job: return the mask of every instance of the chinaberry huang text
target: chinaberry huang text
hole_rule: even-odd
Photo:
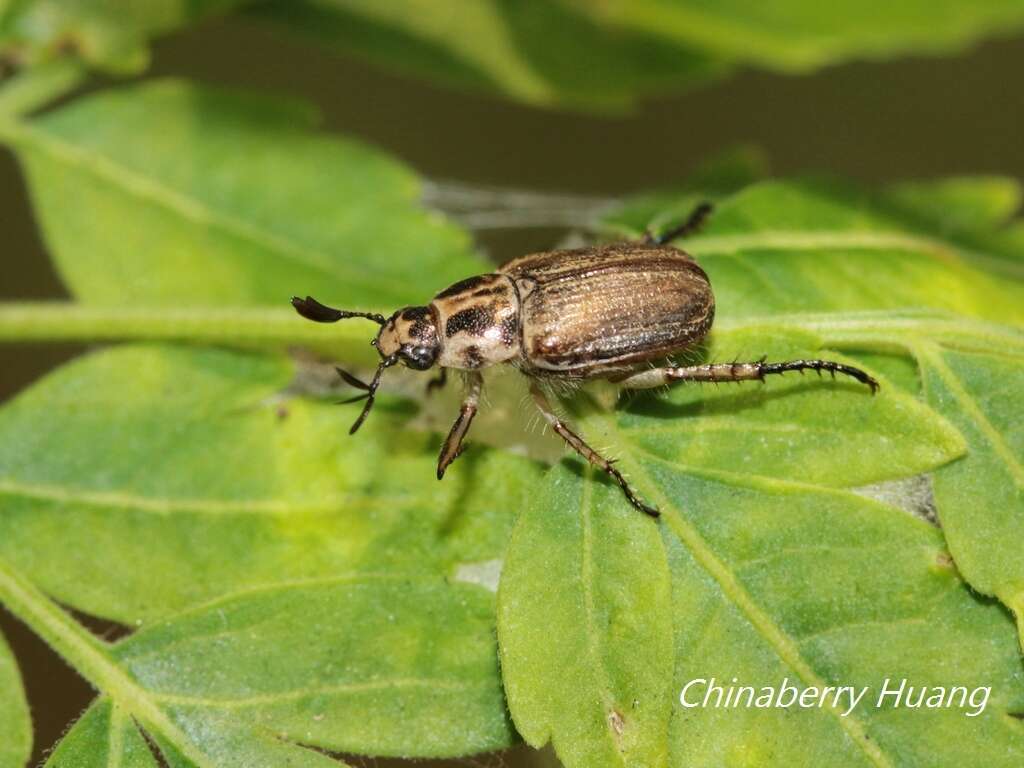
[[[886,678],[877,686],[801,686],[785,677],[780,684],[755,686],[740,684],[735,677],[729,682],[720,681],[713,677],[690,679],[681,689],[679,700],[683,708],[828,708],[838,711],[841,717],[847,717],[859,707],[926,709],[944,708],[961,710],[966,717],[974,717],[983,713],[988,704],[992,687],[944,686],[927,686],[915,684],[911,680]]]

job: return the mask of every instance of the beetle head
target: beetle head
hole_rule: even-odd
[[[304,298],[293,297],[291,303],[300,315],[316,322],[331,323],[350,318],[365,318],[378,323],[382,328],[371,342],[382,358],[370,383],[366,383],[349,373],[339,368],[338,373],[346,383],[365,392],[354,400],[366,400],[362,412],[350,429],[350,434],[358,430],[372,408],[377,390],[384,370],[400,362],[415,370],[426,370],[434,365],[440,350],[440,343],[432,313],[427,307],[408,307],[398,311],[388,318],[376,313],[353,312],[329,307],[308,296]]]
[[[384,360],[395,355],[407,367],[417,370],[427,370],[435,364],[440,350],[439,337],[433,316],[428,307],[407,307],[396,312],[383,324],[376,338],[371,342]]]

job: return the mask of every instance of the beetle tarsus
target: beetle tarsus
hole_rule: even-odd
[[[654,235],[649,231],[645,232],[644,241],[653,245],[665,245],[675,240],[695,234],[702,227],[713,210],[713,205],[706,200],[697,205],[682,224],[659,235]]]
[[[868,386],[874,395],[880,388],[879,382],[866,372],[859,368],[834,361],[815,359],[806,360],[800,359],[777,363],[766,363],[762,361],[756,364],[760,369],[760,377],[763,381],[765,375],[781,374],[787,371],[798,370],[802,373],[807,370],[815,370],[820,378],[823,371],[828,371],[834,380],[838,372]]]

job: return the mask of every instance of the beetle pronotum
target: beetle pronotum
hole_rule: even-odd
[[[530,392],[544,419],[571,448],[615,480],[633,507],[655,517],[659,511],[641,500],[614,464],[597,452],[556,415],[541,384],[553,380],[609,379],[627,389],[645,389],[682,381],[711,382],[762,380],[768,375],[808,370],[845,374],[877,391],[878,383],[864,371],[842,363],[819,359],[649,367],[652,361],[664,360],[701,342],[712,326],[715,304],[709,278],[692,257],[668,243],[696,231],[711,209],[703,203],[678,227],[657,238],[649,234],[641,241],[536,253],[511,260],[492,273],[469,277],[437,293],[429,305],[401,308],[387,318],[380,314],[337,310],[308,297],[291,299],[294,307],[304,318],[328,323],[350,318],[366,318],[382,326],[372,343],[382,358],[369,384],[339,369],[340,376],[349,384],[364,391],[365,406],[349,431],[354,434],[370,412],[384,370],[400,362],[417,371],[439,366],[442,374],[428,386],[442,385],[447,368],[465,372],[466,393],[457,418],[441,448],[437,470],[438,480],[461,452],[465,436],[476,413],[482,387],[480,369],[500,363],[512,364],[531,379]]]

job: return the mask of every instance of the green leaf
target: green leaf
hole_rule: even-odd
[[[32,65],[52,59],[71,51],[91,65],[101,69],[124,74],[141,71],[149,62],[148,40],[238,5],[245,0],[147,0],[143,2],[111,2],[107,0],[10,0],[0,5],[0,53],[23,64]]]
[[[967,442],[946,457],[967,451],[967,457],[936,471],[933,480],[935,503],[953,554],[965,579],[981,592],[998,597],[1021,616],[1022,573],[1014,544],[1021,539],[1024,511],[1020,487],[1021,450],[1016,421],[1020,359],[1024,359],[1023,240],[1016,240],[1022,222],[1010,220],[1019,200],[1018,184],[1004,180],[974,178],[899,185],[875,195],[833,183],[770,182],[753,185],[723,201],[704,231],[683,245],[701,261],[716,288],[719,329],[731,328],[755,335],[774,325],[813,332],[827,346],[905,361],[896,368],[903,390],[924,400],[956,426]],[[876,455],[887,439],[887,430],[867,412],[827,440],[846,444],[849,464],[819,472],[814,469],[816,454],[794,455],[788,476],[827,485],[877,482],[857,473],[857,462]],[[612,230],[659,229],[680,216],[681,202],[693,203],[693,196],[664,195],[662,209],[678,212],[668,218],[646,199],[646,209],[628,205],[606,220]],[[725,469],[757,462],[744,448],[708,438],[701,451],[687,450],[697,466]],[[858,449],[854,423],[881,427],[873,448]],[[720,354],[719,359],[763,354],[750,342]],[[765,408],[742,413],[735,426],[755,425]],[[706,416],[713,402],[703,393],[689,401]],[[780,435],[774,452],[784,459],[789,449]],[[759,473],[774,473],[775,454]],[[815,316],[807,310],[829,309],[830,315]],[[637,433],[646,437],[651,429],[641,423]]]
[[[464,88],[493,91],[527,103],[576,107],[620,108],[652,92],[695,85],[747,64],[785,72],[804,71],[851,58],[875,58],[909,52],[943,52],[962,48],[990,34],[1005,34],[1024,25],[1024,5],[1018,0],[996,0],[983,4],[954,0],[917,4],[847,1],[822,7],[808,2],[765,3],[749,0],[710,3],[703,0],[612,0],[596,3],[585,0],[534,0],[525,4],[498,0],[433,0],[428,9],[416,0],[382,3],[367,0],[281,0],[254,8],[253,12],[302,31],[327,44],[405,73]]]
[[[436,0],[427,7],[416,0],[393,0],[385,4],[368,0],[302,0],[255,6],[254,13],[310,35],[324,43],[404,73],[429,78],[460,87],[496,91],[528,103],[621,108],[638,96],[670,87],[698,83],[721,72],[725,68],[706,55],[642,34],[608,28],[553,0],[513,4],[499,0]]]
[[[113,655],[187,731],[220,716],[228,723],[240,715],[271,726],[279,736],[336,750],[381,755],[447,756],[465,754],[508,746],[513,735],[506,718],[493,639],[493,595],[479,587],[386,572],[313,585],[288,585],[217,602],[139,633],[116,647]]]
[[[666,463],[640,456],[628,463],[636,481],[662,505],[675,606],[677,693],[692,679],[714,679],[718,685],[781,686],[784,681],[799,688],[846,685],[870,687],[863,700],[844,718],[849,706],[758,708],[675,707],[670,724],[670,751],[674,765],[838,764],[843,765],[1010,765],[1024,758],[1024,732],[1015,718],[1024,704],[1024,680],[1011,626],[1000,607],[975,600],[953,570],[938,531],[898,511],[844,492],[767,479],[755,481],[724,474],[696,477]],[[878,706],[882,685],[898,688],[903,679],[916,688],[966,686],[977,706],[985,695],[976,688],[991,688],[983,713],[968,716],[979,708],[893,708],[891,695]],[[690,704],[703,691],[691,689]]]
[[[803,0],[769,3],[747,0],[612,0],[594,4],[583,0],[563,0],[566,4],[611,27],[644,32],[732,62],[741,62],[784,71],[804,71],[849,58],[876,58],[914,51],[937,53],[961,48],[986,34],[1007,32],[1024,24],[1024,5],[1018,0],[995,0],[985,3],[972,3],[961,0],[939,0],[927,3],[891,3],[880,0],[841,0],[823,6]]]
[[[560,724],[553,743],[566,765],[660,764],[654,756],[667,745],[670,765],[742,765],[787,764],[898,765],[1010,764],[1024,754],[1024,734],[1014,716],[1024,709],[1024,677],[1010,624],[998,606],[977,601],[957,578],[939,531],[895,509],[844,491],[733,472],[699,472],[646,454],[617,431],[621,465],[641,491],[662,508],[662,527],[672,578],[675,674],[668,690],[658,685],[671,707],[667,734],[648,745],[647,762],[630,762],[627,756],[593,757],[608,738],[609,724],[587,711],[608,704],[592,686],[593,674],[580,659],[592,648],[581,641],[580,620],[573,613],[554,615],[578,578],[566,577],[544,538],[518,539],[544,520],[539,505],[518,524],[499,595],[499,635],[508,701],[517,725],[529,742],[543,741],[547,732],[528,730],[540,713]],[[863,700],[847,715],[848,704],[818,708],[681,707],[679,693],[690,680],[713,678],[721,685],[816,687],[846,685],[870,687]],[[557,501],[594,494],[611,502],[594,516],[634,514],[634,534],[650,525],[619,498],[617,489],[565,465],[553,471],[547,487]],[[963,709],[893,708],[891,696],[878,707],[878,697],[887,678],[897,687],[904,678],[916,687],[966,685],[976,703]],[[635,602],[629,611],[603,613],[594,642],[600,647],[632,637],[628,629],[658,620],[649,607]],[[574,543],[573,528],[585,524],[588,510],[561,504],[546,512],[559,520],[548,527]],[[603,554],[628,549],[616,525],[593,525],[592,552]],[[620,575],[622,593],[637,596],[639,587],[661,589],[640,575],[649,565],[638,550],[630,562],[641,573]],[[540,544],[528,590],[521,589],[527,570],[513,565],[530,544]],[[657,673],[649,669],[628,680],[638,688]],[[969,717],[985,695],[978,687],[990,687],[983,711]],[[660,644],[657,637],[632,649],[636,654]],[[529,604],[529,611],[505,605],[512,597]],[[626,560],[613,558],[609,566],[615,573]],[[649,700],[642,698],[641,714],[651,714]],[[615,577],[600,575],[598,583],[612,584]],[[605,417],[596,417],[587,423],[593,430]],[[615,661],[624,665],[631,657],[623,652]],[[605,604],[624,607],[622,596]],[[656,737],[657,720],[645,724]],[[646,656],[631,660],[641,668]]]
[[[886,201],[918,217],[926,225],[941,233],[954,234],[962,231],[988,233],[994,228],[1004,225],[1018,212],[1022,199],[1021,184],[1014,179],[996,176],[974,176],[970,177],[955,177],[925,182],[904,182],[892,185],[886,192]]]
[[[1019,416],[1024,410],[1024,356],[959,352],[936,345],[921,345],[919,352],[926,400],[961,430],[969,445],[968,455],[937,473],[934,478],[934,494],[949,547],[962,574],[979,592],[997,597],[1015,612],[1024,639],[1024,564],[1021,557],[1021,544],[1024,540],[1024,433]]]
[[[27,703],[15,660],[4,638],[0,634],[0,768],[20,768],[26,764],[31,753],[32,743],[32,732]]]
[[[45,764],[45,768],[107,768],[111,766],[122,766],[126,768],[157,768],[158,764],[138,728],[124,709],[104,697],[94,702],[63,738]]]
[[[292,583],[231,596],[168,619],[112,645],[97,640],[5,564],[0,569],[0,598],[86,677],[116,708],[97,705],[68,749],[73,751],[103,727],[104,710],[109,711],[107,732],[116,726],[117,708],[133,718],[161,748],[172,766],[329,766],[338,764],[310,748],[378,755],[441,756],[466,754],[509,746],[512,736],[501,692],[493,634],[493,594],[475,585],[449,583],[442,578],[383,573]]]
[[[639,490],[666,514],[661,528],[703,573],[673,576],[676,683],[667,690],[664,552],[651,524],[625,502],[616,486],[558,468],[549,479],[545,494],[522,515],[514,531],[499,593],[499,638],[506,691],[514,721],[527,742],[538,746],[550,740],[566,765],[666,764],[689,765],[711,754],[740,755],[711,745],[790,738],[801,752],[853,762],[861,749],[875,755],[866,721],[839,720],[832,712],[821,717],[800,740],[786,728],[766,726],[750,736],[744,714],[719,715],[707,735],[676,702],[684,675],[744,675],[747,684],[779,684],[786,674],[806,685],[817,681],[880,685],[886,674],[919,674],[910,640],[886,657],[889,665],[865,663],[843,674],[804,661],[792,647],[799,635],[811,635],[810,623],[873,621],[898,629],[918,598],[931,598],[937,588],[927,577],[930,568],[943,575],[938,583],[959,595],[961,609],[971,602],[942,551],[941,536],[902,512],[825,485],[848,487],[913,476],[945,464],[964,451],[959,434],[912,395],[885,382],[875,398],[862,386],[793,378],[739,388],[677,387],[664,394],[627,397],[616,410],[575,400],[584,434],[592,445],[606,446]],[[756,331],[717,333],[706,357],[716,360],[767,354],[771,360],[836,355],[817,346],[811,333],[762,326]],[[747,612],[755,626],[733,628],[706,642],[720,654],[711,665],[694,656],[693,638],[715,609]],[[1006,683],[1003,707],[1015,702],[1011,692],[1023,682],[1006,649],[981,672],[996,669]],[[736,586],[748,576],[744,566],[764,559],[764,567],[750,571],[763,592],[753,608]],[[986,626],[974,637],[1007,636],[1005,620],[991,607]],[[743,643],[774,646],[748,669]],[[909,727],[885,747],[894,756],[917,737]],[[963,714],[947,712],[939,722],[926,720],[918,727],[929,733]],[[893,590],[892,583],[905,583],[908,573],[924,584]],[[764,763],[767,746],[757,746],[749,760]],[[943,673],[932,670],[921,684],[936,685]],[[897,565],[889,561],[904,548],[912,554]],[[692,600],[718,582],[705,604]],[[850,613],[827,605],[841,596]],[[990,679],[980,672],[970,678],[978,686]],[[772,623],[791,622],[783,637]],[[887,600],[876,601],[875,591],[890,590]]]
[[[0,554],[67,605],[132,625],[244,587],[355,572],[448,573],[501,558],[515,515],[539,475],[539,467],[522,457],[472,447],[440,484],[434,477],[439,436],[409,430],[410,409],[385,396],[357,436],[345,434],[358,406],[342,409],[328,401],[300,398],[297,391],[338,381],[333,368],[298,368],[284,359],[210,350],[124,346],[87,356],[48,376],[0,410]]]
[[[76,298],[93,304],[159,306],[257,304],[286,307],[290,295],[310,293],[336,304],[390,309],[426,298],[418,274],[430,274],[440,287],[485,268],[470,252],[466,235],[418,205],[419,181],[403,166],[364,145],[314,132],[311,111],[298,103],[169,81],[110,90],[82,99],[29,122],[9,125],[5,130],[27,174],[37,216],[60,274]]]
[[[1024,220],[1012,218],[1018,213],[1022,199],[1021,184],[1016,180],[1003,177],[955,177],[930,182],[906,182],[894,185],[883,192],[882,203],[913,228],[940,234],[949,241],[959,245],[970,254],[973,261],[995,272],[1005,274],[1019,280],[1024,276]]]
[[[580,480],[561,467],[550,474],[543,490],[518,518],[501,577],[498,608],[498,630],[502,672],[508,701],[519,733],[535,748],[551,741],[565,766],[666,765],[665,737],[670,698],[672,645],[671,600],[668,568],[656,525],[621,503],[619,488]]]

